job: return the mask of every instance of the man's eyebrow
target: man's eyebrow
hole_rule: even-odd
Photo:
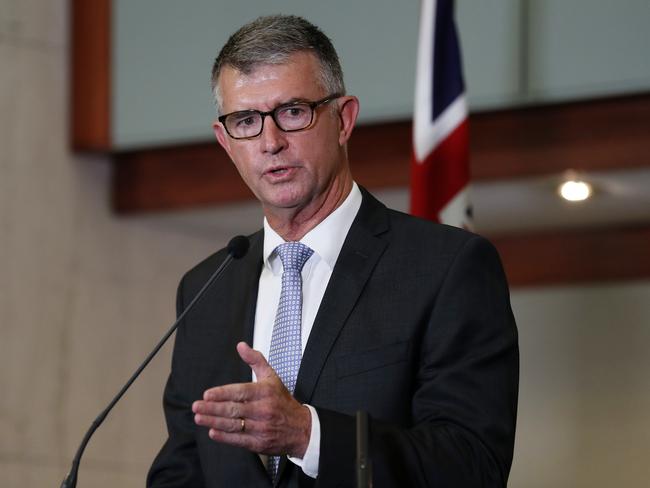
[[[277,105],[276,107],[280,107],[282,106],[296,103],[307,102],[308,100],[304,98],[300,97],[292,97],[292,98],[288,100]]]
[[[297,103],[302,103],[309,102],[309,100],[305,98],[301,97],[293,97],[285,101],[280,103],[274,106],[272,110],[285,106]],[[250,108],[246,108],[248,109],[243,109],[230,112],[230,114],[242,113],[251,112],[265,112],[257,109]]]

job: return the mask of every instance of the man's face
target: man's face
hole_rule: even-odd
[[[351,98],[355,119],[357,106],[354,97],[346,97],[315,108],[314,121],[311,127],[303,131],[286,133],[280,130],[270,116],[265,117],[263,131],[258,137],[246,140],[236,140],[231,138],[219,122],[214,123],[215,134],[235,164],[242,178],[261,202],[265,212],[283,209],[301,209],[317,204],[331,188],[350,176],[344,148],[351,130],[347,121],[350,117],[341,114],[341,109]],[[312,53],[300,52],[291,56],[286,63],[279,65],[261,65],[248,76],[228,66],[223,68],[219,80],[223,114],[237,111],[253,109],[265,112],[292,101],[316,101],[328,96],[318,77],[319,63]]]

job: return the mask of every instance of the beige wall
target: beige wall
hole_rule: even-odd
[[[531,488],[562,487],[580,488],[607,487],[646,487],[650,475],[650,281],[632,283],[605,284],[589,286],[520,289],[512,292],[512,302],[519,329],[521,364],[520,399],[516,448],[510,486]]]
[[[67,17],[64,0],[0,0],[0,333],[0,485],[5,488],[58,486],[86,428],[171,322],[176,282],[185,268],[225,243],[230,235],[256,228],[260,216],[254,205],[132,218],[117,218],[108,210],[109,166],[105,159],[74,156],[67,149]],[[650,358],[650,282],[515,291],[512,297],[520,329],[522,356],[521,401],[516,455],[511,487],[639,486],[649,479],[650,437]],[[141,487],[148,466],[164,437],[160,398],[169,363],[169,345],[106,421],[86,451],[79,484],[86,487]]]

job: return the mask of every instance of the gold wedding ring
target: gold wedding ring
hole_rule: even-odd
[[[241,433],[245,432],[245,420],[244,418],[240,418],[241,425],[240,430]]]

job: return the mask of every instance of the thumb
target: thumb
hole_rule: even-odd
[[[265,359],[262,353],[252,348],[246,342],[239,342],[236,347],[238,353],[243,361],[249,365],[259,380],[272,376],[276,376],[275,372]]]

